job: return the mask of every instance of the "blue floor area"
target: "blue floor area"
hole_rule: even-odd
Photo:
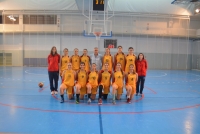
[[[125,103],[125,89],[121,100],[117,101],[117,105],[113,105],[111,99],[111,94],[106,102],[105,100],[102,106],[98,106],[97,100],[93,101],[90,105],[86,104],[87,100],[82,100],[80,104],[75,104],[75,100],[67,100],[67,96],[65,94],[65,103],[61,104],[59,95],[50,96],[49,82],[47,72],[47,68],[21,67],[0,67],[0,133],[36,133],[53,134],[57,133],[84,134],[163,134],[200,134],[200,72],[198,71],[161,70],[149,70],[146,79],[144,93],[143,97],[135,96],[131,104]],[[38,88],[38,83],[43,81],[44,85],[43,89]]]

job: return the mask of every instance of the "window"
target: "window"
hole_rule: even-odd
[[[24,15],[23,18],[23,24],[57,24],[57,16],[55,15]]]
[[[19,24],[19,16],[17,15],[3,15],[3,23],[6,24]]]

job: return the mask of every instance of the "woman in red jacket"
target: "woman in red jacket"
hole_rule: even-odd
[[[138,58],[136,62],[136,69],[138,76],[138,78],[136,90],[136,97],[138,94],[142,96],[144,85],[146,75],[147,69],[148,67],[147,62],[144,58],[144,54],[142,53],[141,52],[138,56]],[[139,89],[139,85],[140,87],[140,92]]]
[[[48,57],[48,72],[50,84],[51,95],[56,94],[58,93],[57,89],[58,87],[59,71],[60,56],[57,52],[57,50],[55,46],[53,46],[50,53]]]

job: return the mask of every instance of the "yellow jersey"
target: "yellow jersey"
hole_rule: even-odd
[[[107,70],[112,71],[112,66],[113,68],[112,63],[113,65],[112,60],[112,56],[110,55],[104,55],[103,58],[103,62],[102,67],[103,65],[102,70],[104,70],[104,64],[107,63],[109,64],[109,69]]]
[[[137,77],[136,73],[132,74],[129,73],[127,77],[127,81],[126,84],[133,86],[134,85],[135,87],[136,83],[136,79]]]
[[[136,60],[136,56],[134,55],[127,55],[126,58],[126,63],[125,72],[128,73],[129,71],[129,67],[132,63],[134,66],[134,71],[136,71],[136,67],[135,64]]]
[[[117,63],[120,63],[121,64],[121,68],[124,72],[125,66],[125,57],[124,53],[120,53],[119,55],[118,52],[115,56],[115,67]]]
[[[74,86],[75,77],[74,76],[74,71],[72,70],[65,70],[64,75],[63,83],[68,86]]]
[[[91,87],[95,87],[98,86],[98,74],[95,70],[95,72],[89,72],[88,78],[88,82],[93,86]]]
[[[88,72],[90,69],[90,58],[91,57],[87,56],[82,55],[81,58],[81,62],[84,62],[85,64],[85,70]]]
[[[123,76],[123,72],[121,71],[116,71],[114,74],[114,83],[118,85],[119,87],[123,87],[124,83],[123,85],[124,81]]]
[[[99,78],[100,76],[100,83],[104,85],[105,87],[109,87],[111,82],[110,79],[111,81],[111,72],[106,72],[102,70],[100,73]]]
[[[87,82],[87,73],[88,72],[79,70],[77,73],[77,82],[82,86],[80,87],[85,87]]]
[[[71,57],[72,69],[74,70],[78,70],[80,67],[80,57],[78,55],[74,55]]]
[[[70,57],[68,56],[62,56],[61,61],[61,71],[63,71],[67,69],[67,65],[70,61]]]

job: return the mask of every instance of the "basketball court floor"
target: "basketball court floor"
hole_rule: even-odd
[[[117,101],[117,105],[113,105],[111,99],[111,95],[109,95],[109,99],[103,102],[103,105],[99,106],[96,99],[89,106],[86,99],[80,102],[80,104],[75,104],[75,100],[67,100],[67,96],[65,95],[66,103],[60,104],[60,95],[50,95],[49,82],[46,68],[26,67],[0,67],[0,131],[4,133],[44,133],[53,134],[57,133],[88,134],[106,134],[110,133],[115,134],[122,133],[127,134],[131,134],[135,133],[140,134],[144,133],[153,134],[198,134],[200,131],[200,113],[200,72],[193,70],[188,71],[174,70],[149,70],[147,76],[145,84],[144,94],[142,97],[138,96],[135,96],[131,104],[127,104],[125,98],[125,89],[121,100]],[[44,87],[39,89],[38,85],[39,82],[44,82]]]

